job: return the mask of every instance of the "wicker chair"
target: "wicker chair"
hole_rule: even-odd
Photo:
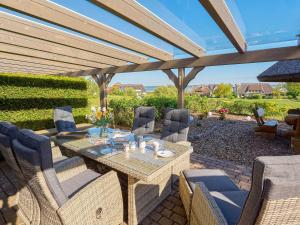
[[[271,225],[290,225],[299,224],[300,218],[300,177],[299,173],[300,165],[300,156],[282,156],[272,157],[269,156],[265,157],[260,157],[255,160],[253,168],[252,183],[250,192],[242,191],[237,188],[224,172],[217,170],[198,170],[186,171],[181,174],[180,185],[180,195],[186,208],[190,224],[195,225],[209,224],[212,225]]]
[[[62,181],[59,180],[53,167],[50,139],[44,136],[38,135],[29,130],[24,129],[19,131],[17,135],[17,139],[13,140],[12,145],[16,155],[17,160],[30,188],[35,195],[40,207],[40,224],[63,225],[84,225],[88,224],[111,225],[119,224],[123,222],[123,202],[120,184],[116,173],[112,171],[102,176],[99,174],[86,168],[83,172]]]
[[[153,132],[154,128],[155,121],[155,117],[154,108],[152,107],[146,107],[140,106],[135,109],[134,121],[133,122],[132,132],[137,135],[143,135],[148,134]]]
[[[255,129],[255,132],[259,132],[268,133],[276,134],[277,133],[277,129],[278,123],[276,120],[272,120],[264,121],[265,120],[263,118],[265,113],[264,109],[260,108],[258,108],[253,110],[255,118],[256,118],[257,124],[258,125]]]
[[[61,132],[72,132],[77,131],[77,130],[74,118],[72,112],[72,107],[70,106],[65,106],[61,107],[56,107],[53,112],[53,117],[54,123],[58,133]]]
[[[14,125],[7,122],[0,122],[0,150],[5,160],[12,170],[16,176],[18,182],[17,187],[18,189],[16,207],[17,205],[17,214],[21,217],[25,224],[39,224],[39,207],[36,199],[26,183],[25,179],[17,162],[15,158],[15,154],[11,146],[12,140],[15,139],[18,131],[18,128]],[[79,157],[68,158],[62,155],[59,148],[52,148],[52,159],[54,155],[56,157],[53,161],[54,167],[58,177],[59,181],[63,182],[63,181],[72,177],[84,171],[86,167],[84,163],[84,160]]]
[[[187,141],[190,122],[190,116],[188,110],[184,109],[167,109],[165,115],[161,136],[162,141],[163,140],[172,142],[189,146],[191,146],[191,143]]]

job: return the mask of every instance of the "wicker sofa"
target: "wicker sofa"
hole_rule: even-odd
[[[252,225],[256,224],[289,225],[293,225],[300,224],[300,177],[299,173],[300,165],[300,156],[279,156],[275,157],[260,157],[255,160],[253,170],[251,192],[241,191],[230,179],[225,173],[219,170],[200,169],[196,170],[185,171],[181,174],[179,187],[182,200],[191,225],[200,225],[204,224],[217,225]]]
[[[104,175],[99,174],[86,168],[87,166],[75,167],[82,171],[77,170],[77,174],[72,176],[66,173],[59,179],[53,166],[50,139],[44,136],[38,135],[31,131],[25,129],[18,131],[17,136],[12,142],[12,146],[19,164],[22,172],[26,180],[26,184],[35,196],[40,208],[39,212],[38,224],[70,224],[74,225],[95,224],[115,225],[123,222],[123,204],[121,190],[118,178],[116,173],[111,171]]]

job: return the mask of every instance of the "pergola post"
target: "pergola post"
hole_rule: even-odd
[[[191,80],[193,80],[200,71],[204,69],[204,67],[194,67],[185,77],[185,68],[179,68],[178,71],[178,76],[175,75],[172,70],[168,69],[166,70],[162,70],[169,78],[174,84],[177,89],[178,93],[178,108],[184,108],[184,91],[187,86]]]
[[[99,96],[100,98],[100,107],[103,108],[107,108],[107,88],[109,83],[115,74],[96,74],[91,76],[93,77],[93,78],[97,84],[99,88],[100,92]]]

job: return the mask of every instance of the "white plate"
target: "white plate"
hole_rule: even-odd
[[[173,157],[175,155],[172,151],[166,150],[159,150],[157,153],[157,155],[164,158]]]

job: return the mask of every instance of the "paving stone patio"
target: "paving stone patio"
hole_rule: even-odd
[[[0,225],[4,224],[13,225],[19,225],[23,224],[21,220],[16,215],[14,207],[16,197],[15,178],[8,166],[5,162],[1,162],[0,165]],[[187,221],[185,213],[178,191],[178,183],[175,185],[171,195],[148,216],[143,220],[141,224],[146,225],[176,225],[180,224],[181,225],[187,224]],[[216,168],[225,170],[232,179],[244,190],[249,190],[251,181],[251,168],[243,166],[237,165],[232,162],[220,160],[210,157],[202,156],[194,152],[191,156],[191,168]]]

